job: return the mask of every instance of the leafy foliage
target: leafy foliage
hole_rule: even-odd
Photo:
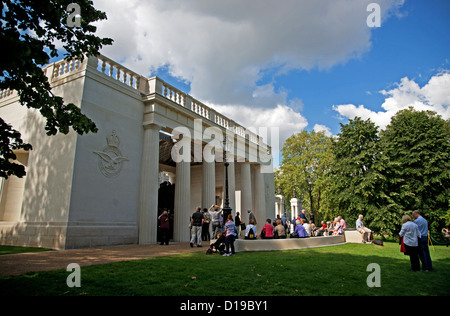
[[[6,179],[11,175],[15,175],[18,177],[23,177],[25,174],[25,169],[23,165],[12,162],[16,159],[15,150],[19,150],[21,149],[27,151],[32,149],[32,145],[27,144],[22,141],[20,133],[14,130],[11,126],[7,124],[0,118],[0,129],[3,133],[0,133],[0,176]]]
[[[380,155],[378,129],[376,125],[369,120],[365,121],[358,117],[353,120],[349,120],[349,123],[345,125],[341,124],[341,132],[338,137],[333,146],[333,151],[335,156],[335,160],[333,164],[330,178],[334,185],[332,188],[330,199],[334,200],[337,214],[341,215],[354,224],[359,214],[366,215],[378,207],[380,196],[380,184],[383,178],[378,168],[376,168]]]
[[[299,198],[301,198],[303,205],[315,214],[315,219],[322,211],[322,203],[323,192],[326,190],[327,182],[321,181],[329,171],[331,162],[333,161],[333,155],[331,151],[331,138],[327,136],[322,132],[317,133],[313,131],[311,132],[303,131],[288,138],[283,147],[282,152],[283,158],[281,167],[276,173],[276,186],[280,186],[284,195],[288,201],[293,197],[292,193],[295,189]]]
[[[42,0],[38,1],[30,0],[6,1],[1,0],[2,10],[0,29],[0,46],[9,48],[2,51],[7,54],[0,59],[0,90],[8,89],[17,91],[22,105],[39,110],[41,114],[46,120],[45,129],[48,135],[54,135],[58,132],[67,134],[71,126],[77,133],[82,134],[97,131],[95,123],[83,114],[75,104],[65,104],[62,98],[54,95],[51,90],[51,86],[41,67],[48,63],[51,57],[58,57],[57,41],[63,43],[64,55],[66,59],[78,58],[83,59],[84,55],[98,55],[102,45],[111,45],[112,39],[95,37],[96,27],[90,23],[100,20],[106,19],[106,13],[94,9],[92,1],[88,0],[77,1],[81,9],[81,22],[79,27],[71,27],[66,24],[71,12],[66,9],[73,0]],[[20,176],[25,175],[10,163],[1,164],[0,176],[7,174],[13,174]],[[2,148],[0,156],[3,161],[10,159],[10,152],[15,148],[6,146]],[[7,139],[9,132],[2,121],[0,133],[2,139]],[[20,133],[14,132],[17,141],[21,142]],[[31,145],[26,148],[31,149]]]
[[[416,209],[420,210],[429,223],[430,230],[436,231],[449,222],[450,171],[450,121],[446,121],[433,112],[408,109],[398,112],[384,131],[379,132],[377,127],[373,122],[357,117],[346,124],[341,124],[341,131],[335,139],[322,142],[312,142],[318,135],[304,131],[289,138],[283,148],[283,159],[282,164],[276,175],[276,184],[281,186],[286,197],[295,189],[300,192],[301,200],[309,204],[307,180],[309,173],[314,181],[314,201],[321,205],[317,208],[322,219],[331,219],[339,215],[343,216],[351,227],[359,215],[363,213],[365,224],[376,232],[393,236],[399,232],[402,214],[411,212]]]
[[[441,219],[449,208],[450,184],[450,136],[449,121],[444,120],[434,112],[426,111],[416,111],[411,108],[398,112],[389,125],[381,134],[383,153],[389,163],[395,166],[396,170],[388,179],[387,186],[392,198],[405,212],[419,209],[435,230],[442,224]]]

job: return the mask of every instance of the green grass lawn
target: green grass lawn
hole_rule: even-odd
[[[450,295],[450,248],[442,246],[430,249],[435,272],[411,272],[409,258],[399,252],[399,245],[395,243],[385,243],[384,247],[371,244],[348,244],[319,248],[269,252],[251,252],[239,253],[233,257],[224,257],[217,255],[206,255],[204,252],[85,267],[81,267],[81,288],[69,288],[66,284],[66,279],[70,273],[64,270],[49,272],[30,273],[20,276],[0,278],[0,294],[5,295],[105,295],[194,296],[293,296],[318,295]],[[381,288],[368,288],[366,280],[371,272],[366,270],[369,263],[378,263],[381,269]]]

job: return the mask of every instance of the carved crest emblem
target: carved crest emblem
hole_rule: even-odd
[[[120,173],[123,166],[123,162],[130,160],[123,156],[119,148],[120,142],[119,138],[114,130],[111,135],[106,138],[107,145],[102,152],[94,152],[98,157],[98,166],[101,172],[105,177],[112,178],[117,177]]]

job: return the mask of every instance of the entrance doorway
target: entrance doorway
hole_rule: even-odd
[[[163,181],[160,185],[158,192],[158,216],[161,215],[164,210],[167,210],[169,214],[169,224],[170,226],[169,237],[171,241],[173,239],[174,213],[175,185],[176,184],[172,184],[168,181]],[[158,220],[157,237],[157,242],[161,242],[162,238],[161,237],[161,232],[159,228],[159,222]]]

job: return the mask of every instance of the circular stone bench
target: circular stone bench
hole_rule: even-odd
[[[362,238],[361,233],[356,230],[356,228],[346,228],[348,229],[344,229],[344,233],[345,239],[347,243],[362,243]],[[366,235],[366,241],[368,241]]]
[[[318,247],[328,246],[342,244],[346,243],[345,235],[340,235],[338,236],[324,236],[320,237],[298,238],[276,239],[261,239],[253,240],[237,239],[235,242],[235,252],[250,251],[262,251],[283,250]]]

